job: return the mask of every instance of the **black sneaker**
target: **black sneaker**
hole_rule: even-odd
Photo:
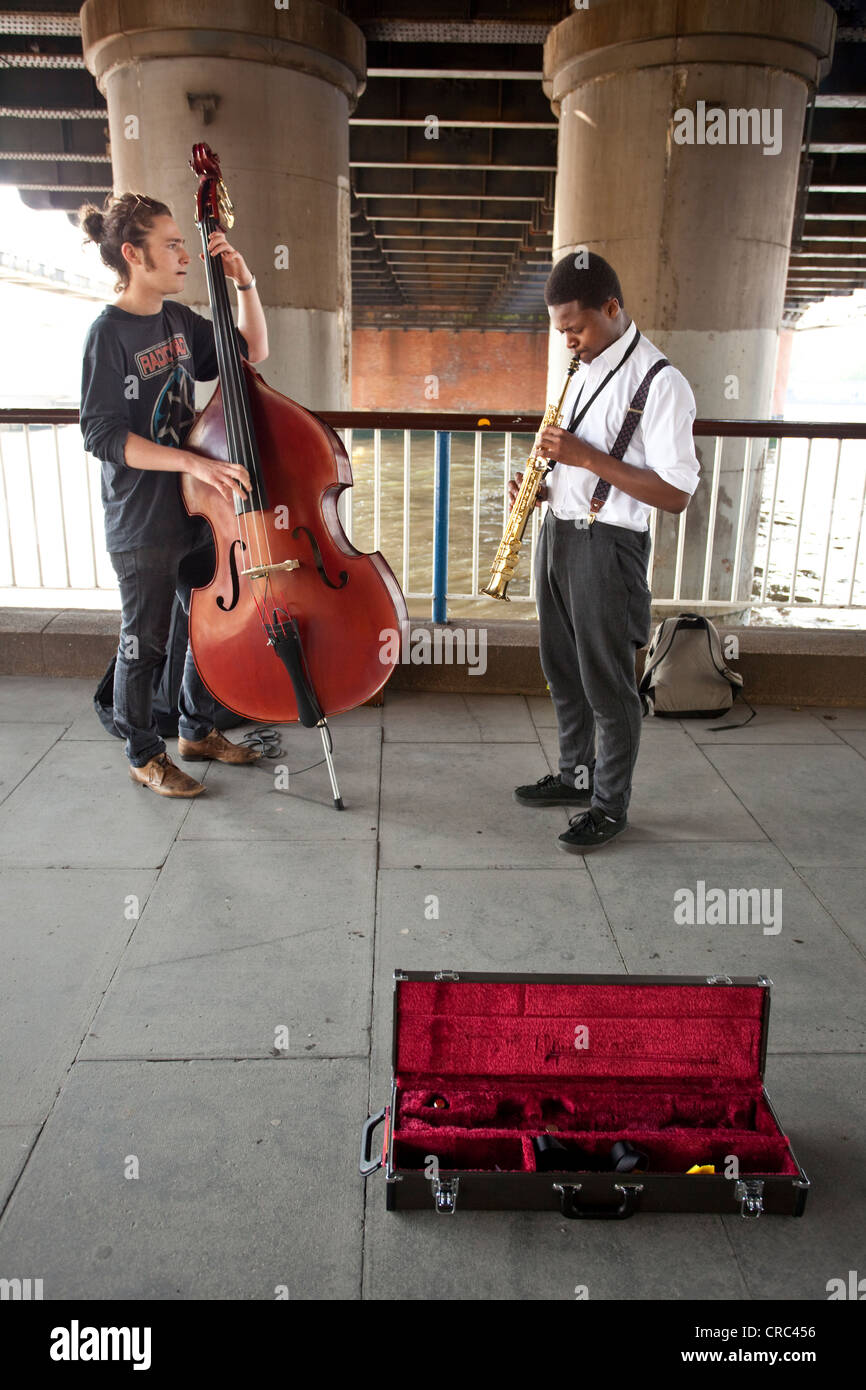
[[[603,845],[623,831],[627,825],[627,818],[624,814],[619,820],[610,821],[599,807],[591,807],[588,812],[574,816],[570,820],[568,830],[559,836],[559,846],[563,851],[582,854],[585,850]]]
[[[513,794],[515,800],[524,805],[536,806],[577,805],[588,805],[591,801],[592,787],[581,789],[570,786],[562,782],[559,776],[549,774],[535,783],[517,787]]]

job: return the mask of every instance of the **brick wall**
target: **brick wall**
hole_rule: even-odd
[[[352,408],[360,410],[468,411],[481,413],[543,412],[545,405],[548,333],[375,329],[352,330]]]

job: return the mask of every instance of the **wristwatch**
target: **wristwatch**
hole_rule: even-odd
[[[256,286],[256,277],[254,273],[249,282],[245,285],[236,285],[236,289],[240,292],[245,292]]]

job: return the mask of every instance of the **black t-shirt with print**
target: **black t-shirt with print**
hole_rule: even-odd
[[[135,315],[109,304],[89,328],[84,351],[80,418],[85,448],[101,462],[106,544],[109,553],[156,545],[166,541],[205,539],[206,522],[189,517],[181,500],[179,473],[131,468],[125,463],[124,450],[130,432],[168,447],[182,448],[194,420],[194,381],[212,381],[218,374],[213,325],[182,303],[166,300],[159,314]],[[241,353],[248,355],[246,339],[237,331]]]

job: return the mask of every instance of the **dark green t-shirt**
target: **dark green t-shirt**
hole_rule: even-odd
[[[205,522],[188,516],[181,499],[179,473],[131,468],[124,461],[125,442],[130,432],[167,447],[182,448],[194,421],[194,381],[212,381],[218,374],[213,325],[182,303],[166,300],[159,314],[136,315],[109,304],[89,328],[84,350],[80,420],[86,450],[101,461],[106,543],[109,552],[156,545],[167,541],[204,539]],[[242,355],[248,356],[247,342],[237,333]]]

